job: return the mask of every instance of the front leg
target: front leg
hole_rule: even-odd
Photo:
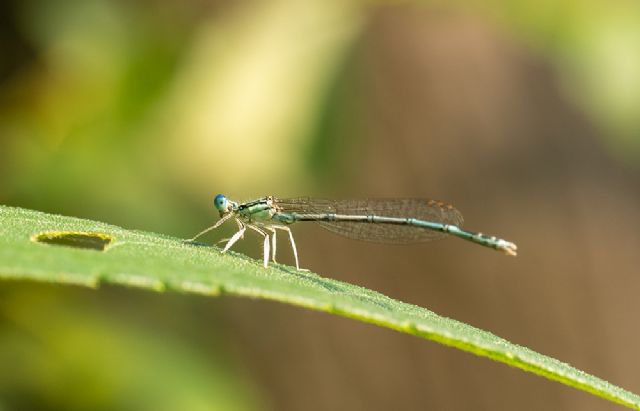
[[[216,244],[227,242],[231,239],[229,238],[224,238],[217,241]],[[240,220],[236,219],[236,222],[238,226],[238,229],[241,230],[243,229],[243,226]],[[241,234],[240,239],[244,239],[244,235],[242,235]]]
[[[217,228],[234,215],[235,214],[229,213],[223,217],[217,222],[212,226],[202,231],[190,239],[184,241],[187,242],[192,242],[194,241],[201,236],[208,232]]]
[[[243,236],[246,229],[245,225],[239,220],[236,219],[240,227],[239,231],[234,234],[229,240],[222,251],[223,253],[229,250],[232,245],[236,242]]]

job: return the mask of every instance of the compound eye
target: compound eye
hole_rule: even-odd
[[[214,199],[214,204],[216,208],[220,211],[225,211],[227,207],[227,198],[222,194],[218,194]]]

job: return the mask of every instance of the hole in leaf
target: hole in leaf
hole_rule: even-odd
[[[32,237],[32,240],[38,242],[53,245],[103,251],[106,247],[112,241],[112,237],[106,234],[100,233],[51,231],[37,234]]]

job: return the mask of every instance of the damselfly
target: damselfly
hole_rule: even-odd
[[[496,237],[461,229],[463,217],[454,207],[438,201],[422,199],[388,199],[338,200],[318,199],[305,197],[286,199],[282,199],[270,196],[243,203],[232,201],[219,193],[214,199],[214,204],[220,215],[220,220],[188,241],[192,241],[204,234],[220,226],[229,219],[234,219],[239,229],[232,237],[219,241],[226,242],[223,252],[228,251],[244,234],[248,228],[263,236],[263,264],[267,268],[271,250],[271,260],[276,263],[276,234],[278,229],[288,233],[297,269],[300,269],[297,249],[289,225],[301,221],[313,221],[330,231],[350,238],[374,242],[401,244],[428,241],[451,235],[515,256],[518,247],[513,243]]]

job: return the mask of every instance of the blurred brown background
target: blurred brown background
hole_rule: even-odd
[[[58,1],[3,2],[0,11],[0,203],[93,219],[187,238],[217,219],[211,200],[218,191],[241,201],[264,195],[348,197],[427,196],[451,202],[464,213],[466,226],[517,242],[518,258],[507,257],[455,239],[404,247],[362,243],[334,236],[316,227],[294,227],[302,265],[323,275],[358,284],[489,331],[636,392],[640,392],[638,330],[640,195],[640,8],[635,2],[426,3],[306,2],[106,1]],[[175,410],[372,410],[621,409],[585,393],[437,344],[351,320],[262,301],[160,294],[106,287],[96,291],[20,283],[0,284],[0,409],[15,410]],[[259,239],[248,236],[237,249],[259,257]],[[293,261],[281,245],[282,260]],[[222,238],[232,227],[207,239]]]

